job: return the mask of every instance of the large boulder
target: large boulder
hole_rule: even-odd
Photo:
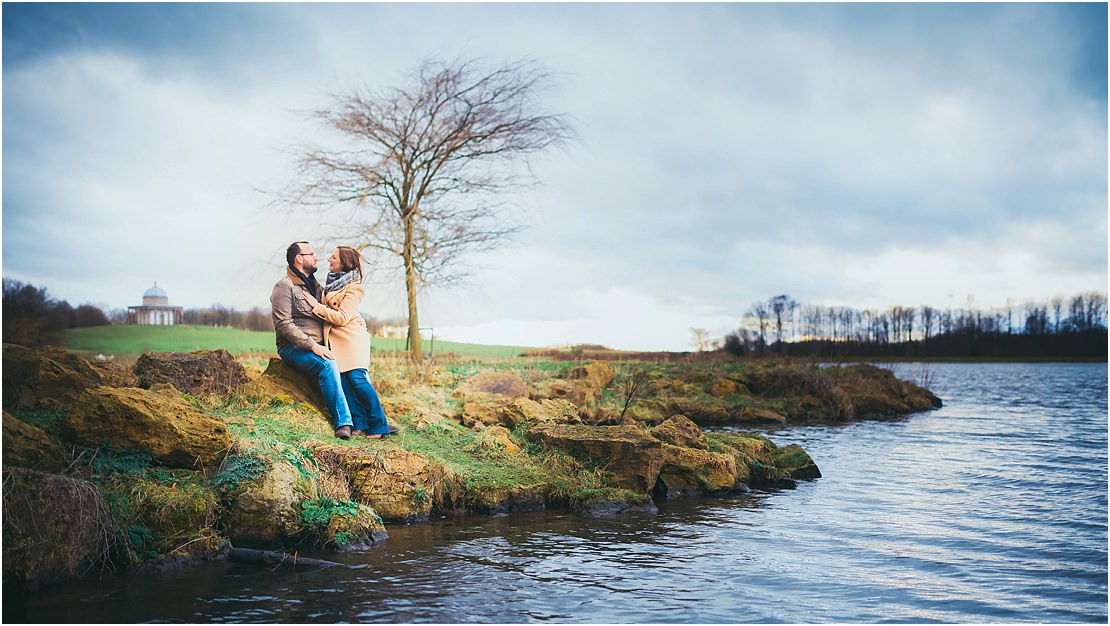
[[[780,413],[771,409],[760,407],[747,406],[740,408],[737,412],[737,421],[742,424],[748,424],[764,426],[785,425],[787,421],[786,417]]]
[[[463,398],[471,394],[490,394],[512,398],[528,396],[528,386],[515,372],[481,371],[460,385],[452,393],[452,397]]]
[[[332,513],[325,528],[317,533],[323,536],[318,540],[325,546],[342,551],[362,549],[369,545],[388,538],[388,534],[380,517],[372,507],[361,503],[352,503],[353,508],[343,502],[343,510]]]
[[[3,576],[5,584],[30,589],[49,583],[79,578],[94,569],[106,565],[115,529],[109,510],[96,487],[88,482],[26,469],[10,468],[5,465],[3,472]]]
[[[536,400],[553,399],[566,401],[583,410],[588,410],[594,407],[601,395],[601,390],[584,380],[556,379],[543,380],[536,384],[536,390],[531,397]]]
[[[608,482],[612,486],[640,493],[647,493],[655,486],[663,461],[661,442],[635,426],[611,426],[597,427],[580,424],[563,424],[547,422],[534,425],[528,430],[529,437],[565,450],[573,455],[582,456],[597,464],[601,465],[612,475]]]
[[[680,496],[711,495],[743,488],[735,457],[729,455],[710,452],[704,449],[678,446],[667,443],[662,443],[663,461],[655,491],[659,495],[669,498]]]
[[[318,462],[341,471],[347,475],[352,499],[370,505],[383,520],[404,522],[427,521],[433,505],[441,495],[438,491],[440,481],[436,480],[435,472],[425,455],[389,445],[369,447],[329,444],[321,444],[313,448],[312,455]]]
[[[59,444],[40,429],[24,422],[3,411],[3,435],[2,440],[3,462],[5,467],[20,467],[48,471],[65,469],[67,453]]]
[[[565,400],[545,399],[538,402],[525,398],[520,398],[512,402],[503,409],[499,418],[502,425],[510,429],[515,429],[521,425],[528,427],[539,424],[581,424],[581,419],[575,407]]]
[[[229,511],[222,519],[226,536],[238,547],[264,547],[296,543],[302,539],[305,532],[301,517],[303,503],[319,497],[316,481],[312,475],[302,472],[289,461],[282,460],[271,464],[265,472],[251,480],[235,487],[227,499]]]
[[[782,447],[777,447],[772,451],[771,459],[774,466],[789,473],[791,478],[799,480],[817,478],[821,477],[821,473],[817,465],[803,448],[795,443]]]
[[[650,430],[650,434],[661,441],[677,446],[704,450],[708,450],[708,442],[698,425],[683,415],[675,415]]]
[[[752,487],[785,488],[795,488],[796,482],[790,471],[776,465],[784,459],[776,457],[778,449],[776,445],[764,436],[753,433],[712,433],[710,440],[710,450],[719,454],[733,458],[736,464],[738,481],[742,480]]]
[[[747,397],[752,394],[743,383],[727,378],[720,378],[714,380],[708,387],[707,392],[711,395],[719,398],[742,397]]]
[[[572,369],[568,374],[568,378],[575,380],[581,380],[586,382],[592,387],[599,389],[603,389],[607,387],[613,379],[615,375],[614,369],[610,364],[602,362],[590,362]]]
[[[130,477],[124,482],[105,486],[106,494],[127,502],[136,515],[137,523],[149,531],[151,543],[147,546],[174,559],[199,557],[216,552],[222,539],[214,528],[218,507],[215,492],[203,484],[198,472],[178,472],[177,477],[182,479],[171,482],[141,477]]]
[[[484,448],[500,451],[512,456],[521,452],[521,447],[510,438],[511,432],[503,426],[499,425],[493,425],[481,431],[477,438],[480,446]]]
[[[604,390],[614,378],[615,372],[610,364],[599,362],[592,362],[577,367],[567,372],[565,378],[557,378],[544,380],[536,384],[536,390],[530,395],[534,400],[553,399],[566,401],[578,408],[581,414],[597,417],[600,410],[599,404]]]
[[[132,387],[137,385],[137,376],[112,363],[94,363],[71,352],[50,346],[33,349],[13,344],[3,344],[3,407],[10,409],[32,408],[67,409],[75,405],[82,392],[87,389],[105,386],[114,387]]]
[[[63,433],[74,441],[94,448],[107,441],[116,449],[138,449],[149,450],[157,462],[170,467],[195,468],[216,468],[232,444],[228,426],[223,420],[202,412],[169,388],[157,391],[137,388],[102,388],[85,390],[63,425]]]
[[[263,373],[256,379],[238,386],[231,394],[232,405],[250,406],[305,403],[311,405],[324,416],[328,415],[322,392],[317,381],[309,380],[286,364],[279,357],[272,357]]]
[[[709,452],[708,439],[694,422],[682,415],[675,415],[650,430],[651,435],[663,442],[663,464],[655,490],[658,495],[669,498],[680,496],[715,494],[743,487],[744,475],[737,469],[737,460],[733,455]]]
[[[249,378],[243,366],[231,356],[227,349],[197,351],[188,353],[166,352],[147,353],[140,356],[134,368],[134,373],[139,377],[139,387],[149,388],[156,384],[167,383],[171,384],[179,391],[196,396],[214,395],[224,397],[241,384],[248,382]]]
[[[458,421],[465,426],[479,430],[498,423],[502,410],[516,399],[529,396],[527,384],[515,372],[482,371],[473,376],[457,387],[451,394],[453,398],[462,400],[457,417]]]
[[[466,499],[466,508],[472,512],[482,514],[490,514],[545,510],[548,498],[549,484],[531,484],[515,485],[511,487],[488,487],[478,490],[467,490],[465,495]]]
[[[480,430],[490,426],[499,424],[501,414],[506,407],[514,401],[514,397],[485,393],[472,393],[466,395],[457,417],[459,422],[466,427]]]

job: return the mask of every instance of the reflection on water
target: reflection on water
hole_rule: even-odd
[[[822,468],[822,479],[800,483],[798,490],[661,504],[658,513],[635,513],[613,518],[591,518],[557,512],[440,520],[429,524],[391,527],[389,540],[365,552],[326,556],[345,565],[324,570],[283,572],[221,562],[154,576],[121,577],[42,592],[18,610],[5,598],[4,621],[81,622],[183,621],[188,622],[528,622],[537,621],[627,623],[973,621],[1104,622],[1107,617],[1107,414],[1105,365],[944,365],[933,365],[933,388],[945,401],[945,408],[898,421],[787,429],[770,435],[777,443],[801,443]]]

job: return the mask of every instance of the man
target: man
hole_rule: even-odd
[[[307,291],[318,300],[322,299],[323,289],[316,281],[317,257],[307,242],[296,242],[288,246],[286,275],[275,284],[270,298],[278,353],[285,363],[311,380],[315,379],[319,382],[328,409],[335,424],[335,437],[342,439],[350,438],[353,424],[349,406],[342,390],[339,368],[332,352],[323,344],[323,321],[313,315],[310,307],[299,291]]]

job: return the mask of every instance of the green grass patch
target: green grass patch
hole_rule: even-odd
[[[112,325],[69,329],[67,333],[67,349],[86,353],[125,356],[137,356],[147,352],[186,352],[225,349],[234,354],[276,353],[274,333],[230,328],[185,325],[169,326],[137,325]]]
[[[185,352],[224,349],[235,355],[276,354],[275,336],[272,331],[250,331],[241,329],[186,325],[166,326],[142,325],[112,325],[69,329],[66,334],[66,348],[92,355],[101,354],[122,357],[135,357],[148,352]],[[532,348],[517,346],[475,344],[437,340],[433,343],[427,340],[421,344],[425,354],[436,356],[452,353],[460,357],[491,358],[519,357]],[[406,339],[371,338],[371,351],[375,353],[405,352]]]

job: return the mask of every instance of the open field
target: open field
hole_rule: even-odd
[[[112,355],[123,359],[136,358],[146,352],[187,352],[201,350],[225,349],[234,355],[276,354],[273,331],[251,331],[239,329],[184,325],[173,326],[113,325],[70,329],[67,333],[66,348],[90,355]],[[520,355],[535,348],[512,346],[469,344],[437,340],[433,343],[425,339],[424,350],[436,354],[454,353],[459,356],[476,357],[504,357]],[[372,351],[390,352],[406,350],[405,339],[371,338]]]

